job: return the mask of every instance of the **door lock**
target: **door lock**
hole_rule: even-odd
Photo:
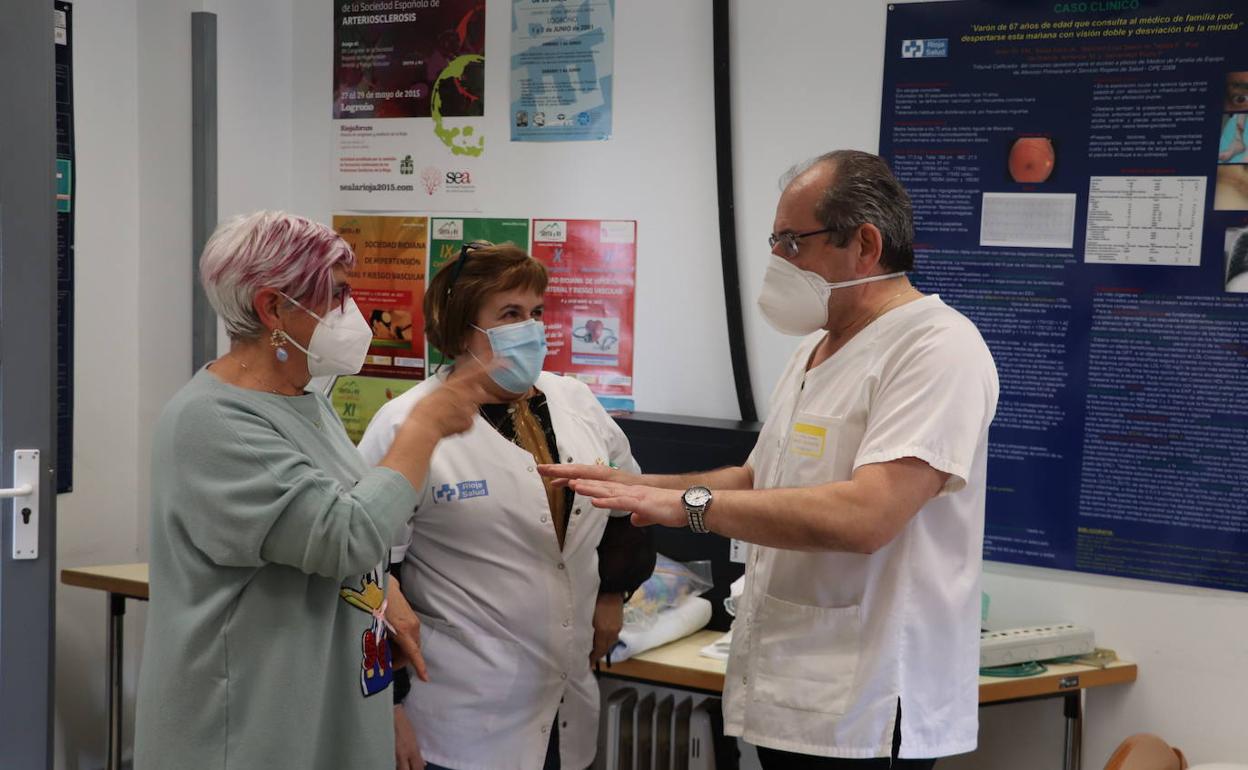
[[[15,450],[13,465],[13,488],[0,489],[0,499],[12,499],[13,543],[12,558],[16,560],[29,560],[38,558],[38,535],[39,489],[40,479],[38,450]]]

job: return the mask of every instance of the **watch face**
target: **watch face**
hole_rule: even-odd
[[[701,507],[707,504],[711,498],[711,493],[709,489],[700,486],[688,489],[684,494],[684,503],[691,507]]]

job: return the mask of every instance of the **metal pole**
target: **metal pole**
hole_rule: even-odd
[[[217,320],[199,281],[199,260],[206,242],[216,228],[218,216],[217,133],[217,41],[216,14],[196,11],[192,15],[192,244],[192,351],[193,373],[217,356]]]
[[[108,736],[106,766],[107,770],[121,770],[122,740],[123,636],[125,608],[125,599],[123,595],[109,592],[109,626],[107,651],[108,661],[107,682],[108,712]]]
[[[1083,690],[1067,694],[1064,698],[1064,713],[1066,720],[1064,770],[1081,770],[1082,739],[1082,720],[1083,710],[1082,706]]]

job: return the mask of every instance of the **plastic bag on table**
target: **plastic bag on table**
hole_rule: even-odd
[[[699,596],[712,588],[711,561],[704,560],[681,563],[659,554],[656,559],[656,566],[651,576],[632,596],[624,607],[623,619],[625,625],[643,629],[651,627],[662,610],[679,605],[690,597]]]

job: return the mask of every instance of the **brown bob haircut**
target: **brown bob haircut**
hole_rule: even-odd
[[[465,245],[456,259],[444,265],[432,279],[426,291],[423,307],[425,319],[425,331],[430,343],[451,358],[457,358],[467,351],[467,340],[480,308],[489,295],[500,292],[519,290],[544,294],[548,283],[547,269],[522,249],[510,243],[496,245],[483,241],[477,241]]]

